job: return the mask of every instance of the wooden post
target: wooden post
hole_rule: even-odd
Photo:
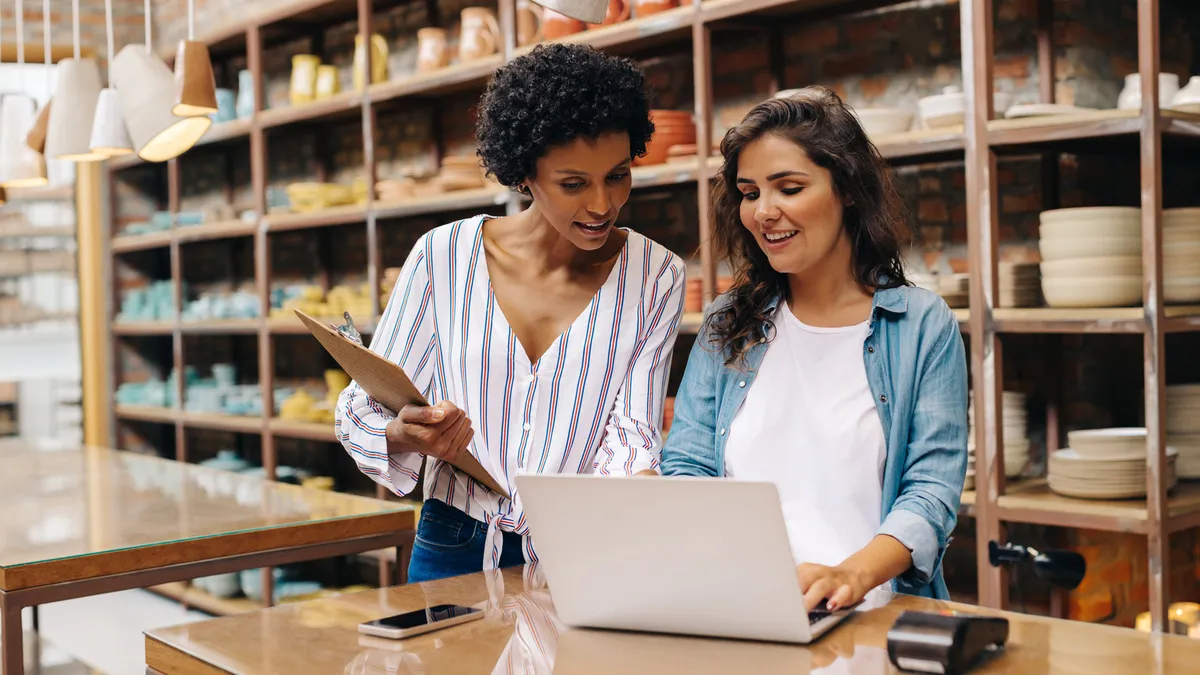
[[[1159,106],[1159,0],[1137,0],[1138,60],[1142,94],[1140,149],[1144,330],[1145,415],[1147,434],[1147,509],[1150,609],[1153,632],[1165,631],[1170,596],[1168,566],[1169,562],[1169,526],[1166,491],[1168,484],[1166,459],[1165,400],[1165,364],[1162,250],[1162,119]]]
[[[696,124],[697,130],[697,171],[698,223],[700,246],[700,259],[702,270],[702,295],[705,305],[716,297],[716,267],[712,247],[711,196],[707,167],[707,161],[711,151],[713,122],[713,109],[711,71],[711,28],[703,22],[700,10],[700,0],[694,0],[695,10],[692,29]]]
[[[1002,382],[1001,346],[995,332],[992,314],[998,291],[996,261],[998,241],[995,157],[988,143],[987,124],[992,116],[993,17],[991,0],[965,0],[961,4],[961,28],[966,115],[964,136],[970,279],[970,332],[975,416],[976,474],[977,561],[980,605],[1002,609],[1006,604],[1006,580],[1002,570],[991,566],[988,560],[988,541],[1003,539],[1003,530],[995,503],[1004,490],[1004,470],[1001,431],[1003,427],[999,422]]]
[[[112,397],[114,392],[111,374],[114,362],[112,350],[104,347],[117,342],[111,331],[111,315],[105,280],[112,278],[104,272],[111,255],[108,244],[111,236],[102,196],[101,181],[102,165],[92,162],[76,163],[76,189],[77,284],[79,291],[79,323],[84,444],[91,446],[111,446],[113,439]]]

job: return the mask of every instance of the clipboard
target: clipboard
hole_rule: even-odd
[[[406,405],[430,405],[401,367],[377,354],[331,325],[324,324],[296,308],[295,313],[324,348],[356,383],[372,398],[391,411],[398,411]],[[491,490],[507,498],[512,498],[507,492],[470,452],[466,452],[451,464]]]

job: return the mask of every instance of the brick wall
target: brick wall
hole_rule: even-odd
[[[92,50],[104,68],[108,60],[104,0],[80,0],[80,44]],[[144,27],[142,3],[112,2],[114,45],[117,52],[127,43],[144,43]],[[72,14],[70,4],[61,2],[52,3],[50,15],[51,27],[51,42],[55,45],[72,45]],[[24,3],[24,38],[27,45],[35,44],[40,54],[43,34],[43,19],[41,3],[31,0]],[[15,6],[10,2],[0,9],[3,25],[3,44],[15,46],[16,34]]]
[[[201,146],[186,153],[179,158],[180,182],[180,211],[204,211],[211,208],[232,204],[237,211],[253,207],[254,199],[251,182],[248,140],[219,146]]]

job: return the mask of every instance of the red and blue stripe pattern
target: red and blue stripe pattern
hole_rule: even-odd
[[[684,299],[685,269],[682,261],[665,248],[632,231],[612,271],[591,302],[536,362],[531,362],[495,299],[482,243],[483,215],[437,228],[421,238],[406,262],[369,348],[399,364],[431,401],[450,400],[466,412],[476,431],[468,450],[512,493],[515,476],[523,472],[592,473],[626,475],[658,467],[663,401]],[[419,455],[388,455],[385,431],[393,416],[353,383],[340,396],[337,408],[337,435],[362,472],[401,496],[413,491],[426,458]],[[500,497],[444,462],[431,460],[424,495],[447,502],[481,522],[495,522],[499,530],[528,535],[528,524],[518,502]],[[522,549],[527,561],[537,561],[533,538],[525,536]],[[486,553],[493,562],[499,559],[498,547]]]

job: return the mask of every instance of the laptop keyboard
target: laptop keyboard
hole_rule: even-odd
[[[809,611],[808,616],[810,623],[814,623],[830,616],[831,612],[824,608],[819,608]]]

